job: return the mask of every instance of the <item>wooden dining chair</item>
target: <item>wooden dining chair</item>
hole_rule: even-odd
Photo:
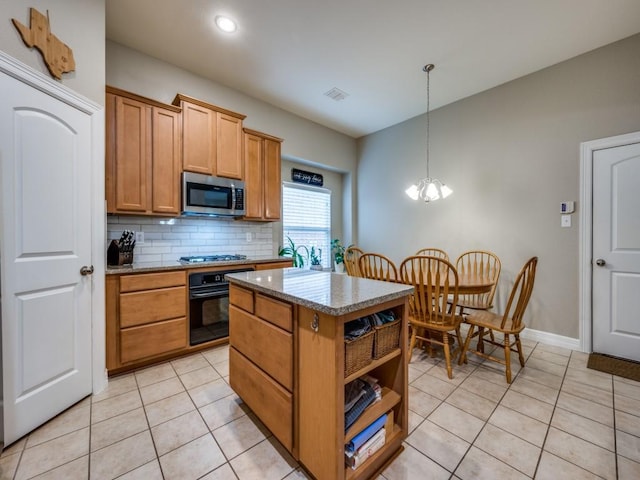
[[[460,332],[461,316],[456,313],[456,305],[458,298],[458,275],[454,266],[446,260],[437,257],[425,256],[412,256],[405,259],[400,266],[400,279],[403,283],[414,286],[414,292],[409,300],[409,320],[411,328],[410,348],[408,358],[410,359],[417,340],[443,346],[448,377],[453,378],[451,361],[452,353],[449,335],[452,331],[457,339],[458,344],[462,349],[462,341]],[[452,304],[454,308],[449,308],[448,301]]]
[[[436,248],[425,248],[418,250],[415,254],[415,256],[431,256],[441,258],[445,260],[449,261],[449,256],[444,250]]]
[[[348,275],[358,277],[362,276],[360,272],[359,265],[359,261],[360,257],[364,254],[363,250],[359,248],[354,246],[349,246],[345,251],[343,258],[346,270]]]
[[[519,335],[525,327],[523,317],[533,289],[538,258],[533,256],[525,264],[517,276],[506,306],[505,312],[501,315],[485,310],[480,310],[470,314],[466,315],[466,321],[470,326],[459,361],[459,365],[466,361],[467,352],[471,352],[482,357],[505,365],[505,372],[507,383],[511,383],[512,379],[510,356],[512,351],[518,353],[520,364],[524,368],[524,358]],[[484,348],[484,342],[504,348],[504,359],[485,353]],[[487,329],[497,334],[503,334],[504,338],[503,342],[485,338],[484,334]],[[473,337],[478,337],[476,349],[469,349],[470,342]],[[510,335],[513,335],[515,343],[515,350],[510,341]]]
[[[365,278],[393,282],[398,282],[398,276],[397,269],[393,261],[381,254],[375,253],[364,253],[359,259],[358,264],[361,276]]]
[[[460,276],[467,276],[465,275],[485,277],[493,281],[493,285],[490,291],[482,294],[464,295],[460,295],[458,303],[458,307],[462,314],[464,309],[483,310],[487,310],[493,308],[493,302],[501,269],[501,262],[497,255],[488,251],[476,250],[478,251],[469,251],[462,254],[456,259],[456,268]]]
[[[459,313],[463,315],[465,309],[480,310],[490,310],[493,306],[493,302],[501,269],[501,263],[497,255],[488,251],[477,250],[465,252],[458,257],[456,261],[456,265],[459,275],[475,275],[487,278],[494,282],[490,291],[485,293],[460,295],[458,303]],[[492,341],[495,340],[494,335],[492,331],[484,332],[489,335]]]

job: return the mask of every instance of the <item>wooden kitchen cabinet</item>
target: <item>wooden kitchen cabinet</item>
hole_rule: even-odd
[[[106,290],[107,294],[107,369],[111,371],[127,367],[134,367],[155,357],[182,350],[188,346],[187,300],[188,296],[185,270],[117,276],[113,275],[107,276]]]
[[[105,280],[106,308],[106,337],[107,367],[109,375],[113,375],[226,343],[226,337],[194,345],[189,343],[189,324],[190,318],[188,292],[188,278],[191,273],[209,272],[234,269],[228,265],[220,266],[209,264],[205,266],[201,264],[175,270],[147,269],[139,273],[114,267],[115,273],[109,270]],[[265,320],[291,333],[291,311],[287,314],[263,299],[256,299],[256,314]],[[254,307],[254,298],[251,292],[235,289],[230,291],[229,303],[251,313]],[[275,269],[291,267],[292,260],[279,258],[255,264],[249,262],[233,265],[241,269]],[[283,341],[282,335],[276,335],[273,341]],[[273,313],[265,313],[267,309]]]
[[[279,268],[289,268],[293,266],[293,260],[282,260],[284,261],[256,264],[255,269],[256,270],[281,269]]]
[[[245,185],[246,191],[245,201],[246,211],[245,218],[251,220],[259,220],[272,221],[279,220],[281,215],[281,144],[283,140],[266,134],[244,128],[244,141]]]
[[[180,213],[180,109],[171,105],[167,105],[109,86],[106,90],[106,184],[107,213],[116,213],[152,215],[176,215]]]
[[[182,111],[182,170],[228,178],[243,180],[244,176],[242,133],[242,122],[246,116],[241,114],[224,109],[185,95],[178,94],[173,101],[174,105],[180,106]]]

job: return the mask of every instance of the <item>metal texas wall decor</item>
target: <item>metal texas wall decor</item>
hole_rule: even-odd
[[[75,70],[75,62],[71,48],[64,43],[57,37],[51,33],[49,19],[47,10],[47,17],[34,8],[30,8],[30,27],[27,27],[15,19],[11,19],[14,25],[20,34],[26,46],[30,48],[34,47],[39,50],[50,73],[55,78],[60,80],[63,73],[71,72]]]

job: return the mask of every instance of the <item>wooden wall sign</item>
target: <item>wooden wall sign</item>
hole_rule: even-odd
[[[11,19],[14,25],[20,34],[26,46],[30,48],[34,47],[39,50],[50,73],[53,77],[59,80],[62,78],[62,73],[71,72],[75,70],[75,62],[71,48],[64,43],[57,37],[51,33],[48,12],[46,17],[34,8],[30,8],[30,27],[28,28],[15,19]]]
[[[310,185],[322,187],[323,185],[323,175],[312,172],[300,170],[292,167],[291,174],[291,178],[293,182],[302,183]]]

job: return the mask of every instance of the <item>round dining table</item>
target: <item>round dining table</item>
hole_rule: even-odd
[[[486,276],[482,276],[470,274],[463,275],[458,275],[458,295],[469,295],[487,293],[491,290],[495,282],[494,280]],[[453,283],[453,278],[449,280]]]

